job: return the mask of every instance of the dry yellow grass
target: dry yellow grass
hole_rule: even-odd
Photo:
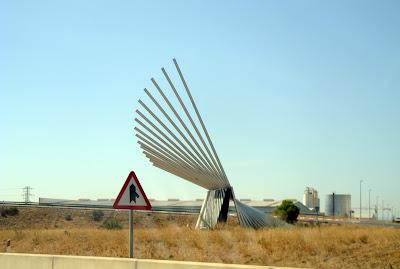
[[[193,217],[175,219],[165,216],[143,214],[135,230],[135,257],[140,258],[165,259],[192,261],[217,262],[249,264],[326,268],[400,268],[400,229],[379,227],[337,226],[278,228],[258,230],[244,229],[234,225],[225,226],[213,231],[198,231],[186,226],[186,221],[195,221]],[[38,229],[7,228],[0,224],[0,240],[11,239],[13,252],[57,254],[70,255],[84,255],[126,257],[128,242],[128,230],[107,230],[99,228],[99,224],[88,222],[79,228],[70,223],[65,227]]]
[[[258,230],[243,229],[239,227],[230,227],[212,231],[198,231],[180,226],[169,226],[162,228],[141,228],[135,230],[135,257],[140,258],[165,259],[250,264],[309,267],[320,268],[400,268],[400,230],[392,228],[364,228],[353,226],[344,226],[316,228],[300,228],[286,229],[282,228]],[[12,252],[57,254],[70,255],[83,255],[127,257],[128,230],[111,231],[102,229],[54,229],[50,230],[0,230],[0,239],[12,239]]]

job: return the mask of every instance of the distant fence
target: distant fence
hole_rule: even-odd
[[[18,202],[0,201],[0,206],[9,206],[26,207],[49,208],[72,209],[84,209],[91,210],[95,209],[108,210],[116,210],[110,205],[106,205],[76,204],[70,203],[66,204],[58,203],[42,203],[32,202],[28,203],[22,202]],[[196,208],[188,207],[162,207],[164,206],[157,207],[153,206],[151,211],[142,211],[148,213],[150,212],[161,213],[170,213],[187,215],[188,214],[198,214],[200,210],[200,207]],[[141,211],[143,210],[136,210]]]
[[[68,202],[69,203],[57,202],[32,202],[28,203],[22,202],[0,201],[0,205],[7,206],[32,207],[47,208],[47,207],[62,208],[75,208],[93,210],[91,209],[112,210],[116,210],[112,208],[112,204],[108,205],[100,204],[99,205],[93,204],[74,203]],[[197,206],[158,206],[152,205],[151,212],[164,213],[185,214],[199,214],[200,212],[201,205]],[[259,206],[255,205],[254,207],[262,211],[267,214],[272,213],[274,208],[266,206]],[[235,207],[232,204],[229,208],[230,215],[236,215]],[[310,213],[304,212],[300,212],[301,215],[306,216],[316,216],[316,213],[312,212]],[[322,216],[322,214],[319,215]]]
[[[28,254],[0,253],[0,269],[71,269],[69,268],[77,269],[185,269],[253,269],[271,269],[278,268],[283,269],[283,267],[258,266],[246,265],[238,265],[211,263],[189,262],[154,260],[139,259],[117,258],[95,257],[69,256],[50,255]]]

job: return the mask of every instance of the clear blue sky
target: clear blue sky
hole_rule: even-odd
[[[138,107],[137,100],[144,96],[143,87],[152,87],[149,78],[162,78],[160,69],[163,65],[173,74],[172,58],[176,57],[188,81],[237,196],[243,198],[301,198],[305,186],[315,186],[322,197],[331,191],[353,194],[353,206],[358,206],[360,178],[364,180],[363,197],[367,200],[368,187],[372,189],[373,202],[378,195],[391,205],[400,208],[400,48],[400,5],[398,1],[218,1],[156,1],[0,1],[0,200],[18,198],[20,191],[13,189],[29,185],[33,187],[36,197],[85,198],[108,198],[115,197],[129,171],[134,169],[149,197],[191,199],[204,197],[205,190],[152,167],[139,150],[133,131],[134,110]]]

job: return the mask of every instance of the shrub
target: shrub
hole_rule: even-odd
[[[297,221],[297,218],[299,214],[300,210],[292,201],[288,200],[283,200],[285,201],[282,201],[281,205],[278,206],[274,212],[274,214],[278,216],[281,219],[287,222],[288,223],[293,223]]]
[[[118,229],[122,229],[122,225],[114,218],[109,218],[105,220],[101,226],[102,227],[109,230]]]
[[[103,211],[99,210],[94,210],[92,213],[92,218],[94,221],[98,221],[103,220],[101,219],[105,216],[104,215]]]
[[[19,212],[18,208],[14,207],[9,207],[11,208],[2,208],[0,211],[0,213],[2,217],[13,216],[17,215]]]
[[[1,216],[3,217],[7,217],[6,209],[2,208],[0,211]]]
[[[6,210],[7,215],[12,216],[14,216],[18,214],[19,212],[18,208],[14,207],[11,207],[7,209]]]
[[[71,214],[67,214],[66,216],[65,214],[65,220],[70,221],[73,219]]]

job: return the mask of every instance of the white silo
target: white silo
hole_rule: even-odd
[[[347,194],[339,194],[333,193],[326,196],[325,209],[325,215],[329,216],[333,216],[346,217],[351,215],[351,195]]]

